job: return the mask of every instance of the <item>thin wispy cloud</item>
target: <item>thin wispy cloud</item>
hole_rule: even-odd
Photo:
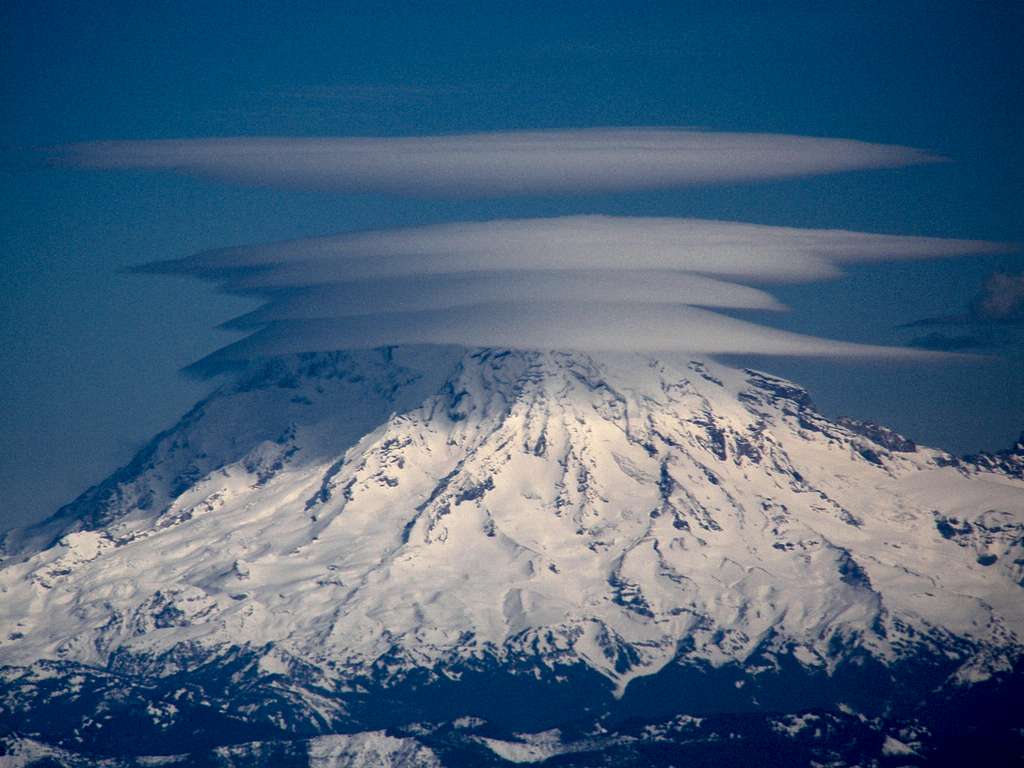
[[[608,128],[602,129],[484,133],[442,136],[387,138],[220,138],[80,143],[59,148],[52,153],[53,162],[84,168],[165,170],[245,184],[331,190],[350,193],[378,192],[407,195],[482,196],[611,192],[786,178],[858,170],[901,167],[936,162],[942,159],[919,149],[847,140],[775,134],[709,132],[654,128]]]
[[[469,91],[465,85],[398,83],[345,83],[343,84],[317,85],[285,89],[273,89],[266,92],[267,95],[296,100],[303,100],[319,102],[365,102],[390,102],[406,100],[426,100],[444,96],[462,95]]]
[[[986,278],[979,292],[970,302],[966,311],[921,319],[900,326],[901,335],[909,335],[908,344],[919,348],[939,350],[973,350],[991,352],[1024,352],[1024,274],[994,272]]]
[[[973,315],[995,322],[1024,322],[1024,274],[1012,274],[997,272],[987,277],[980,294],[972,303],[971,310]]]

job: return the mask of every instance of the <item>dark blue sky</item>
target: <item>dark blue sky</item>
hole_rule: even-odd
[[[333,233],[348,229],[455,220],[585,213],[709,217],[769,224],[1024,241],[1024,7],[1017,3],[491,3],[300,7],[301,3],[50,3],[6,2],[0,10],[0,146],[0,234],[4,278],[0,285],[0,415],[5,447],[0,454],[0,527],[39,518],[125,461],[148,436],[168,425],[210,386],[179,377],[178,369],[234,338],[211,327],[250,306],[187,281],[121,274],[122,267],[223,245]],[[768,183],[601,196],[447,201],[316,194],[223,185],[170,175],[54,169],[35,164],[27,149],[85,140],[254,135],[413,135],[444,132],[630,125],[661,125],[843,137],[926,148],[953,159],[947,164]],[[1003,447],[1024,428],[1024,367],[1019,349],[1009,348],[991,362],[935,366],[778,361],[758,363],[806,384],[825,411],[882,420],[920,441],[960,451]],[[991,272],[1024,269],[1020,255],[861,267],[842,280],[774,290],[795,311],[763,320],[793,330],[855,341],[893,344],[896,324],[963,311]]]

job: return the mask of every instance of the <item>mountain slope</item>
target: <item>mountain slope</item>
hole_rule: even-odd
[[[0,653],[12,708],[44,710],[34,677],[46,662],[49,676],[112,674],[159,687],[217,675],[224,700],[252,699],[244,720],[271,722],[293,732],[382,724],[365,693],[380,686],[401,709],[406,691],[482,686],[498,672],[552,689],[603,692],[652,707],[667,696],[658,686],[693,671],[720,681],[755,708],[773,698],[768,685],[744,683],[791,674],[835,682],[859,668],[868,676],[903,669],[930,685],[963,686],[1011,674],[1019,663],[1024,633],[1024,489],[1016,453],[960,461],[869,423],[825,420],[798,386],[767,374],[700,361],[540,352],[392,349],[361,353],[300,356],[266,363],[219,390],[141,452],[134,462],[36,528],[7,534],[0,577]],[[807,691],[778,699],[782,707],[822,703]],[[682,712],[668,701],[659,715]],[[157,719],[176,720],[165,705]]]

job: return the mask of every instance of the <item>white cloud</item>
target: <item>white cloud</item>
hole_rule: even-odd
[[[337,236],[214,250],[180,260],[152,265],[154,271],[178,272],[223,279],[228,288],[254,289],[451,272],[528,270],[677,270],[730,279],[789,282],[809,281],[837,276],[842,265],[850,263],[991,253],[1008,250],[1008,246],[985,241],[896,236],[836,230],[801,229],[695,219],[593,216],[570,216],[558,218],[463,222],[424,227],[352,233]]]
[[[262,307],[229,323],[232,328],[251,328],[273,320],[343,317],[379,313],[385,308],[390,312],[409,312],[505,301],[541,302],[627,301],[638,303],[678,303],[707,307],[721,307],[780,311],[786,308],[769,294],[757,289],[682,272],[629,270],[531,271],[490,272],[418,275],[328,284],[302,289],[269,293],[270,301]]]
[[[600,302],[517,302],[513,303],[487,303],[418,312],[385,313],[342,318],[274,322],[250,336],[215,352],[193,368],[201,372],[217,370],[219,366],[253,358],[331,349],[373,348],[382,346],[427,344],[509,348],[601,351],[680,352],[691,354],[756,354],[852,358],[926,359],[939,356],[935,353],[911,349],[852,344],[785,332],[685,305]]]
[[[997,243],[826,230],[811,230],[693,219],[569,216],[564,218],[462,222],[221,249],[147,267],[148,271],[189,274],[220,283],[222,289],[262,295],[268,303],[228,325],[258,331],[213,355],[205,364],[245,357],[327,349],[405,344],[679,351],[697,354],[748,354],[904,357],[926,352],[857,345],[778,331],[699,308],[783,310],[770,294],[736,282],[798,282],[834,278],[850,263],[990,253],[1008,249]],[[56,151],[55,162],[90,168],[168,170],[240,183],[353,192],[446,196],[593,193],[760,180],[937,162],[942,159],[916,149],[838,139],[666,129],[615,128],[400,138],[249,138],[100,142],[72,145]]]
[[[147,267],[152,271],[190,274],[220,283],[227,290],[248,292],[266,298],[267,304],[227,324],[232,328],[257,329],[253,335],[213,355],[201,368],[238,358],[317,350],[416,344],[607,350],[675,351],[696,354],[750,354],[849,357],[914,357],[922,351],[852,344],[779,331],[698,308],[780,310],[785,308],[766,291],[720,279],[759,281],[812,281],[837,276],[845,264],[893,259],[911,259],[994,252],[1008,247],[992,242],[883,235],[835,230],[810,230],[691,219],[573,216],[560,218],[466,222],[221,249]]]
[[[86,168],[168,170],[240,183],[353,192],[379,192],[416,195],[481,196],[532,194],[596,193],[794,177],[864,169],[891,168],[935,162],[943,158],[912,148],[847,140],[775,134],[709,132],[659,128],[608,128],[580,130],[508,132],[400,138],[207,138],[196,139],[92,142],[71,145],[54,150],[53,161]]]

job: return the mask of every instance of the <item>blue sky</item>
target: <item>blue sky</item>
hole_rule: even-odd
[[[0,8],[0,148],[0,232],[5,278],[0,285],[0,415],[6,447],[0,456],[0,526],[40,518],[124,461],[147,437],[167,426],[210,386],[181,377],[177,370],[237,337],[212,327],[254,305],[190,281],[124,274],[122,268],[219,246],[330,234],[346,230],[462,220],[589,213],[718,218],[781,226],[846,228],[897,234],[1024,241],[1024,52],[1024,10],[1012,3],[844,3],[475,3],[320,7],[295,3],[9,3]],[[952,159],[943,164],[748,184],[611,194],[457,200],[332,194],[237,186],[159,173],[89,171],[41,166],[28,150],[80,141],[225,136],[395,136],[519,129],[559,129],[646,125],[841,137],[924,148]],[[1024,369],[1019,348],[1010,347],[986,363],[930,366],[782,360],[759,364],[804,383],[826,412],[878,419],[923,442],[960,451],[1005,447],[1024,427]],[[964,312],[989,274],[1024,269],[1019,254],[858,267],[841,280],[773,288],[793,312],[764,319],[780,328],[864,343],[893,344],[900,323]]]

